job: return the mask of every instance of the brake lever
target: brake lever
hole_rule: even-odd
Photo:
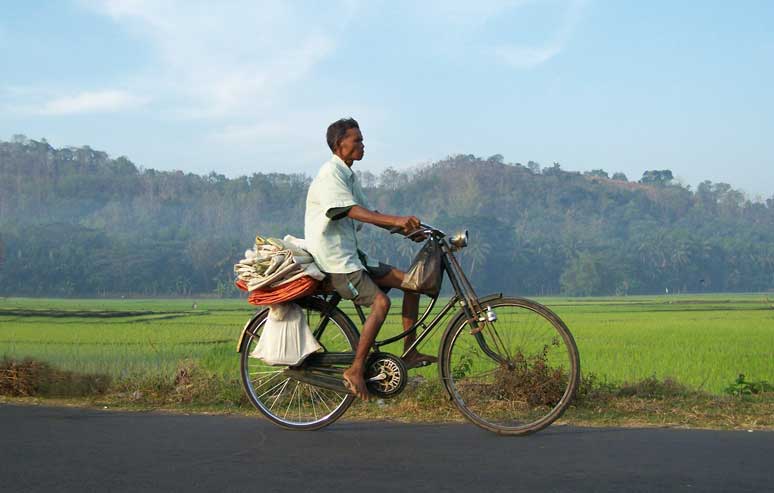
[[[420,233],[426,236],[431,236],[435,230],[436,231],[441,234],[443,234],[441,231],[429,225],[421,223],[420,227],[407,234],[404,235],[405,237],[410,238],[416,234]],[[402,227],[394,227],[387,230],[392,234],[402,232]]]
[[[417,241],[412,238],[420,234],[425,237],[429,236],[432,232],[432,231],[426,228],[421,227],[407,234],[404,234],[404,237],[413,241]],[[402,234],[402,228],[398,227],[395,227],[388,230],[391,234],[400,233]]]
[[[425,236],[431,235],[432,231],[426,228],[421,227],[417,229],[406,235],[405,236],[409,239],[418,234],[421,234]]]

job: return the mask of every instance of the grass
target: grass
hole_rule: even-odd
[[[636,298],[627,303],[615,300],[557,301],[549,303],[568,324],[576,338],[585,372],[595,374],[614,382],[634,381],[651,376],[662,378],[670,377],[690,387],[718,394],[741,372],[755,379],[771,380],[774,375],[774,312],[762,296],[739,296],[678,297],[662,298]]]
[[[251,312],[249,306],[238,300],[214,301],[206,308],[191,309],[192,301],[124,300],[50,300],[13,299],[0,302],[0,354],[15,358],[32,357],[52,364],[63,369],[87,373],[105,373],[117,379],[134,379],[154,375],[170,376],[177,370],[179,361],[189,359],[200,361],[224,375],[236,370],[237,366],[233,351],[242,326]],[[62,316],[60,312],[70,312],[74,316]],[[198,301],[197,305],[207,305],[208,301]],[[106,312],[120,315],[106,317]]]
[[[738,397],[713,395],[691,390],[670,381],[662,382],[652,378],[618,387],[606,385],[585,388],[557,424],[570,424],[580,426],[636,426],[760,430],[774,430],[774,394]],[[96,392],[82,396],[76,393],[63,395],[49,391],[41,395],[10,397],[0,394],[0,403],[91,406],[106,409],[147,410],[163,410],[225,414],[235,413],[258,416],[258,412],[249,405],[238,381],[234,379],[222,380],[190,362],[184,362],[173,379],[154,377],[114,384],[110,392]],[[436,423],[441,422],[466,422],[462,416],[452,404],[437,380],[431,381],[415,376],[402,394],[390,400],[372,399],[367,402],[356,401],[346,414],[346,419]]]
[[[709,295],[608,298],[538,298],[540,302],[548,306],[564,320],[574,336],[581,358],[582,371],[615,385],[655,377],[660,379],[671,378],[691,388],[718,395],[741,373],[751,379],[774,381],[774,307],[764,294],[713,294]],[[396,334],[401,330],[399,317],[391,315],[381,332],[381,336]],[[435,353],[443,330],[439,330],[422,346],[426,352]],[[429,379],[438,377],[435,367],[418,372]],[[393,311],[398,312],[399,300],[393,303]],[[391,352],[400,352],[400,345],[391,347]],[[355,317],[353,309],[349,316]]]
[[[704,422],[723,427],[728,422],[770,426],[774,408],[770,394],[728,396],[728,389],[744,374],[744,382],[774,382],[774,310],[766,295],[710,295],[575,299],[547,298],[539,300],[559,314],[574,334],[580,353],[584,375],[593,377],[592,389],[567,416],[576,421],[605,422],[609,420],[644,422],[655,424]],[[44,364],[55,380],[68,382],[38,395],[67,394],[67,388],[89,388],[97,375],[112,383],[92,398],[115,405],[164,406],[210,406],[241,409],[246,405],[238,383],[238,362],[235,345],[241,329],[254,310],[242,300],[201,300],[192,300],[80,300],[0,298],[0,357],[19,362],[28,357]],[[366,404],[354,406],[347,416],[376,415],[398,420],[402,414],[422,417],[425,408],[429,417],[459,418],[437,385],[437,370],[435,366],[411,371],[425,381],[386,405]],[[401,331],[398,299],[379,337],[384,337]],[[429,336],[422,349],[433,354],[437,349],[442,329]],[[352,307],[344,307],[353,320],[357,318]],[[399,354],[399,343],[385,349]]]

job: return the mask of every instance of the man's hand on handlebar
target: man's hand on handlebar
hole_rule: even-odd
[[[396,218],[394,226],[400,230],[404,235],[407,235],[420,227],[420,220],[415,216],[400,216]]]
[[[416,216],[405,216],[403,217],[399,217],[395,224],[397,225],[391,229],[391,233],[400,232],[415,242],[422,242],[427,239],[427,235],[419,231],[423,225]]]
[[[400,233],[407,235],[417,230],[422,226],[420,220],[415,216],[397,216],[382,214],[377,211],[372,211],[358,205],[354,205],[347,211],[347,216],[354,220],[371,224],[387,229],[392,233]],[[418,234],[410,237],[415,241],[422,241],[426,239],[425,235]]]

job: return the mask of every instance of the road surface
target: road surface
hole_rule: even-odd
[[[112,491],[224,491],[287,492],[478,491],[774,491],[774,432],[739,432],[663,429],[607,429],[555,426],[529,437],[500,437],[469,424],[415,425],[378,422],[338,422],[318,432],[287,432],[261,419],[249,417],[126,412],[89,409],[2,405],[0,411],[0,491]]]

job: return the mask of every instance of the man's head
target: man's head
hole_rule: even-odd
[[[338,156],[348,164],[363,158],[364,152],[363,138],[357,121],[351,118],[341,119],[333,123],[328,127],[326,136],[328,145],[334,154]]]

